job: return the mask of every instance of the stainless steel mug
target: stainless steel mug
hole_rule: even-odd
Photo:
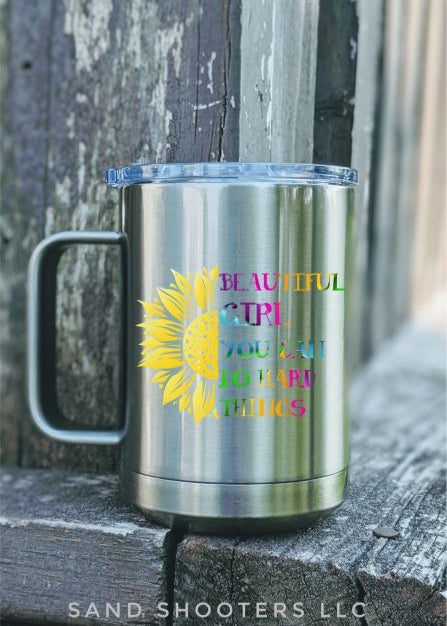
[[[157,522],[197,531],[231,533],[255,533],[304,526],[342,503],[348,474],[348,436],[346,342],[347,297],[350,285],[350,247],[356,171],[341,167],[293,164],[202,163],[196,164],[138,165],[106,172],[106,182],[121,188],[121,232],[61,232],[44,240],[31,256],[29,286],[29,401],[34,422],[49,436],[69,442],[116,444],[123,440],[122,489],[128,500]],[[114,244],[122,247],[124,295],[123,320],[126,338],[123,353],[125,375],[122,430],[101,432],[78,428],[64,418],[55,401],[54,308],[57,259],[65,248],[73,243]]]

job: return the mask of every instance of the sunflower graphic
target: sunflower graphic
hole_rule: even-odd
[[[140,343],[142,359],[138,365],[157,370],[152,379],[152,383],[157,383],[163,390],[163,405],[173,402],[178,404],[179,412],[187,411],[193,414],[196,425],[208,416],[218,419],[218,415],[215,405],[216,382],[218,378],[218,312],[215,307],[215,291],[218,279],[218,266],[210,270],[197,271],[194,277],[189,273],[185,276],[171,269],[175,282],[170,284],[170,288],[158,289],[158,297],[151,303],[140,301],[145,311],[145,321],[137,326],[144,328],[145,339]]]

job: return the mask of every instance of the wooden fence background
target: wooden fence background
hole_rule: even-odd
[[[1,189],[2,298],[1,323],[2,462],[15,465],[106,471],[117,469],[119,452],[115,449],[67,445],[46,440],[30,423],[25,396],[25,283],[28,258],[41,238],[60,229],[116,229],[118,213],[117,194],[102,183],[103,169],[136,161],[311,161],[353,166],[359,168],[357,238],[356,321],[351,332],[352,357],[357,364],[365,360],[411,314],[428,318],[422,306],[441,293],[444,275],[442,230],[445,151],[439,138],[445,125],[444,0],[33,0],[5,0],[0,3]],[[68,253],[61,263],[58,306],[58,396],[65,414],[89,424],[112,425],[116,419],[117,355],[117,297],[118,265],[114,251],[81,247]]]

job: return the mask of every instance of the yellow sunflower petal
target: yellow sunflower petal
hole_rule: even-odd
[[[151,322],[148,322],[149,326],[149,329],[155,338],[160,341],[173,341],[182,339],[182,334],[183,328],[177,323],[171,321],[167,319],[160,319],[158,320],[151,320]]]
[[[210,279],[197,271],[194,282],[195,293],[197,302],[199,306],[202,310],[206,310],[211,302],[214,300],[214,290],[213,285]]]
[[[171,372],[169,371],[165,371],[161,370],[161,371],[156,372],[152,379],[152,382],[157,383],[162,383],[166,381],[171,374]]]
[[[178,367],[183,366],[184,362],[179,351],[164,347],[159,347],[154,350],[139,363],[139,366],[145,367],[149,367],[157,369],[172,369]]]
[[[149,338],[140,343],[139,345],[144,347],[148,349],[153,349],[162,345],[162,343],[153,337],[149,337]]]
[[[190,394],[188,393],[184,393],[180,399],[179,402],[179,412],[181,412],[185,410],[189,404],[191,400]]]
[[[194,377],[183,368],[181,371],[171,376],[165,386],[163,397],[163,404],[166,404],[175,400],[188,390],[193,381]]]
[[[215,282],[217,282],[219,274],[219,270],[218,266],[215,266],[209,273],[210,278]]]
[[[148,321],[140,323],[135,326],[143,328],[150,330],[152,322],[153,322],[152,318],[148,319]]]
[[[215,384],[209,385],[200,380],[193,394],[193,408],[195,423],[197,424],[209,414],[214,407],[215,395]]]
[[[166,312],[164,308],[160,305],[139,300],[138,302],[140,302],[144,308],[146,312],[150,315],[154,315],[159,316],[166,317]]]
[[[171,270],[176,282],[177,286],[183,294],[189,298],[193,295],[193,290],[191,286],[185,277],[181,274],[175,270]]]
[[[205,284],[202,275],[198,272],[196,272],[194,283],[195,294],[197,303],[202,310],[206,309],[207,301],[207,292]]]
[[[174,289],[159,289],[158,292],[160,299],[166,309],[173,317],[182,322],[183,322],[188,311],[188,304],[184,296],[178,291]]]

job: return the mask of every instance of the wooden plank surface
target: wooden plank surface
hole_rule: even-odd
[[[241,51],[240,111],[239,116],[239,157],[241,161],[282,162],[312,162],[317,46],[318,18],[318,0],[263,0],[244,0],[242,4]]]
[[[443,328],[447,304],[446,291],[447,265],[445,239],[446,213],[446,144],[438,139],[446,136],[446,91],[445,87],[446,65],[446,16],[447,8],[444,0],[431,0],[429,7],[427,42],[427,54],[424,60],[424,81],[421,128],[421,146],[418,163],[420,175],[413,236],[413,252],[411,286],[412,314],[418,319],[430,318],[433,324]]]
[[[365,330],[370,326],[370,298],[371,292],[370,269],[370,260],[374,251],[371,247],[370,234],[372,223],[372,211],[376,190],[375,186],[378,121],[380,110],[380,90],[382,71],[382,57],[384,18],[384,0],[358,0],[357,5],[359,28],[357,58],[355,106],[352,133],[352,155],[351,166],[358,170],[358,185],[356,191],[356,208],[354,237],[355,243],[355,274],[352,281],[350,340],[350,362],[355,366],[364,361],[373,351],[369,335]]]
[[[318,43],[315,96],[315,112],[313,162],[351,166],[352,132],[355,98],[358,34],[357,3],[350,0],[320,0],[318,31]]]
[[[235,539],[188,537],[178,547],[174,598],[182,607],[187,600],[192,605],[205,599],[215,608],[221,601],[251,602],[251,616],[256,601],[268,603],[270,618],[263,623],[296,623],[290,616],[278,622],[271,618],[273,602],[302,602],[305,614],[299,624],[341,623],[334,618],[337,601],[348,616],[342,623],[396,626],[440,626],[445,623],[445,599],[441,592],[442,579],[445,568],[445,454],[444,449],[445,381],[444,363],[445,345],[438,335],[415,329],[405,329],[393,343],[388,343],[357,381],[353,393],[353,409],[351,483],[347,500],[334,514],[309,530],[283,536],[253,539]],[[401,535],[395,540],[374,537],[373,529],[383,525],[397,527]],[[366,603],[366,618],[361,622],[350,614],[350,607],[357,602]],[[200,619],[178,617],[176,624],[199,624]],[[321,621],[321,601],[332,617]],[[256,623],[242,618],[233,618],[233,624]]]
[[[47,42],[49,37],[51,4],[47,2],[28,3],[26,9],[20,1],[13,5],[2,5],[2,34],[7,45],[3,50],[2,77],[6,82],[2,99],[2,166],[1,187],[2,243],[0,251],[2,264],[1,283],[2,322],[0,329],[2,360],[1,374],[2,420],[2,462],[19,463],[22,455],[21,431],[28,416],[24,393],[25,383],[25,276],[29,256],[33,248],[44,235],[43,216],[45,197],[48,114],[48,98],[47,87],[49,76]],[[14,37],[13,33],[19,31],[22,37]],[[38,31],[33,27],[39,23]]]
[[[2,515],[0,522],[2,551],[0,556],[2,588],[0,611],[3,618],[13,618],[21,622],[37,620],[55,624],[91,624],[94,613],[88,618],[83,618],[93,601],[101,617],[100,623],[121,624],[127,622],[127,602],[136,602],[144,613],[138,618],[150,624],[158,623],[153,617],[158,602],[166,599],[166,560],[170,555],[169,532],[165,529],[151,525],[139,514],[129,509],[118,494],[118,482],[115,476],[72,474],[56,471],[12,469],[2,471],[1,482]],[[114,607],[121,603],[121,620],[111,615],[109,620],[105,618],[106,601]],[[77,602],[81,616],[75,620],[68,618],[69,602]],[[134,606],[130,611],[139,612]]]
[[[420,146],[421,114],[424,89],[424,61],[426,57],[429,0],[397,0],[385,3],[383,66],[383,89],[381,93],[381,104],[380,125],[377,150],[376,193],[372,215],[371,241],[370,318],[369,348],[371,353],[382,340],[395,331],[407,316],[411,294],[411,267],[414,217],[418,198],[418,154]],[[425,211],[426,207],[420,206],[419,211]]]
[[[114,2],[107,0],[78,1],[16,0],[2,4],[3,26],[11,44],[3,53],[7,70],[6,98],[2,117],[4,133],[2,207],[2,323],[0,327],[2,350],[3,462],[36,467],[61,467],[89,471],[117,470],[120,452],[115,448],[68,445],[50,440],[37,432],[29,419],[25,396],[25,288],[27,263],[34,247],[46,235],[66,229],[114,229],[118,227],[118,194],[103,185],[103,169],[139,160],[154,161],[238,159],[240,2],[227,0],[174,0]],[[58,396],[61,407],[69,419],[103,427],[117,424],[118,352],[118,252],[104,246],[80,246],[66,253],[60,264],[58,304]]]

